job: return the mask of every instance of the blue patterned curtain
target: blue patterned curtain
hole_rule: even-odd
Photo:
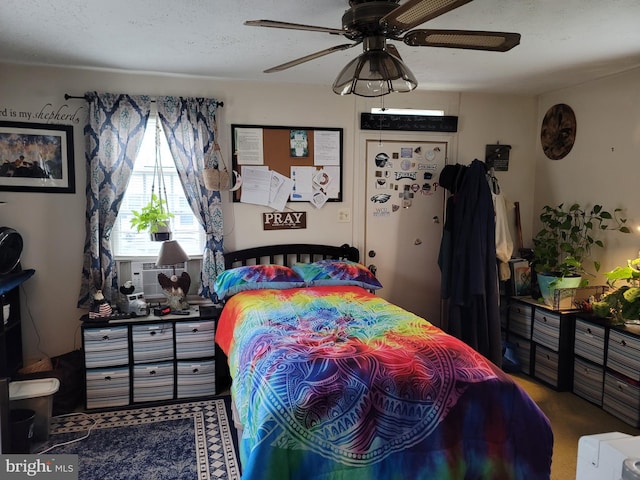
[[[223,218],[220,192],[206,189],[202,174],[204,167],[213,156],[217,103],[216,99],[171,97],[157,97],[157,108],[184,191],[195,216],[199,218],[206,234],[206,242],[203,254],[200,295],[214,300],[213,284],[217,275],[224,270],[223,247]]]
[[[144,134],[150,112],[150,97],[119,94],[89,92],[85,96],[88,102],[88,121],[84,131],[86,148],[85,154],[87,170],[86,205],[86,235],[81,286],[78,303],[78,308],[89,308],[96,283],[104,272],[104,296],[111,301],[112,292],[117,291],[117,276],[109,241],[110,237]]]

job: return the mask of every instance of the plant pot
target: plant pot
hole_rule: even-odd
[[[537,275],[538,285],[540,289],[540,292],[545,304],[554,308],[563,309],[571,308],[573,295],[561,298],[558,304],[554,303],[555,290],[560,289],[578,288],[580,286],[582,278],[579,276],[570,276],[560,277],[538,273]]]
[[[158,225],[156,231],[150,233],[151,241],[156,241],[163,242],[161,241],[171,240],[172,234],[169,226],[167,225],[164,226]]]

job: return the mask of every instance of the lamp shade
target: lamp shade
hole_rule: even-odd
[[[156,263],[156,267],[171,266],[188,261],[189,257],[176,240],[169,240],[162,243]]]
[[[370,42],[365,42],[365,52],[347,64],[340,73],[333,84],[333,91],[339,95],[354,94],[366,97],[373,97],[382,96],[394,92],[409,92],[417,87],[417,80],[413,74],[400,58],[388,52],[384,46],[384,40],[380,41],[377,37],[373,37]]]

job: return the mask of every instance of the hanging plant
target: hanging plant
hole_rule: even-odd
[[[136,229],[138,232],[147,231],[151,234],[160,233],[166,233],[166,228],[170,219],[175,216],[167,210],[166,200],[162,199],[153,193],[150,202],[139,211],[135,210],[132,211],[133,217],[130,222],[132,227]]]
[[[174,216],[169,210],[167,202],[167,196],[162,167],[160,152],[160,124],[159,119],[156,115],[156,134],[155,139],[156,145],[155,156],[154,173],[151,190],[151,201],[139,211],[132,210],[133,217],[130,222],[132,227],[137,229],[138,232],[148,230],[152,241],[163,241],[171,239],[171,231],[169,222]],[[158,195],[155,194],[155,188],[156,178],[158,181]]]

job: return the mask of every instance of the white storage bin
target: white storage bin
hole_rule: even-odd
[[[88,409],[121,406],[129,404],[129,367],[116,367],[110,369],[106,368],[100,369],[87,370],[86,377],[86,405]]]
[[[41,379],[11,382],[9,385],[10,409],[28,409],[33,410],[36,414],[34,422],[34,430],[33,441],[43,441],[49,438],[50,421],[52,414],[53,396],[59,389],[60,383],[57,378]]]
[[[212,395],[216,394],[215,375],[215,360],[210,360],[201,362],[185,361],[181,361],[177,363],[177,390],[178,398],[182,398]]]

